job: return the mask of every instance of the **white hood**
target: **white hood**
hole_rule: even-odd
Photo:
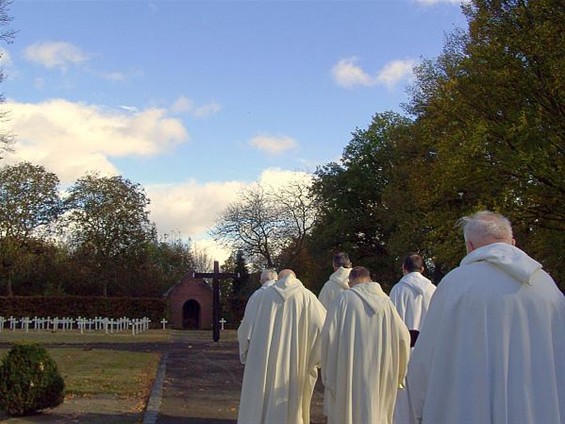
[[[419,272],[410,272],[402,277],[400,281],[411,289],[417,294],[423,295],[430,289],[430,285],[433,285],[433,283]]]
[[[534,273],[543,267],[542,265],[528,256],[525,252],[516,247],[506,243],[494,243],[479,248],[471,252],[461,261],[461,265],[466,265],[482,261],[488,262],[495,265],[514,278],[523,284],[531,284],[531,279]]]
[[[332,282],[342,288],[347,290],[349,287],[348,281],[349,275],[351,271],[351,268],[348,268],[340,267],[329,277],[329,281]]]
[[[285,300],[291,296],[303,287],[303,283],[295,277],[291,275],[288,275],[271,286],[269,287],[273,289],[283,298],[281,299]]]
[[[370,282],[366,283],[361,283],[356,285],[350,289],[350,291],[360,297],[365,303],[374,313],[381,309],[382,309],[383,305],[387,302],[389,298],[384,292],[379,284],[375,282]]]

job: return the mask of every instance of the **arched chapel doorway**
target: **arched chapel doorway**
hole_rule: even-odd
[[[196,300],[190,299],[184,303],[183,308],[183,329],[191,330],[200,328],[200,304]]]

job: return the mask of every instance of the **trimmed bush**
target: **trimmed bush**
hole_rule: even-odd
[[[21,416],[35,413],[43,409],[56,407],[62,403],[64,398],[64,382],[58,370],[55,362],[48,354],[45,348],[38,344],[16,344],[5,356],[0,367],[0,409],[13,416]]]

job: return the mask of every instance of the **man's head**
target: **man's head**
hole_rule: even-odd
[[[293,270],[289,269],[284,269],[280,271],[278,275],[278,279],[281,280],[285,278],[290,275],[296,278],[296,275]]]
[[[347,253],[345,252],[337,252],[333,257],[333,262],[332,260],[334,270],[336,270],[341,267],[348,268],[350,268],[352,264]]]
[[[465,216],[458,221],[458,225],[462,227],[467,251],[469,253],[480,247],[494,243],[506,243],[514,245],[515,243],[512,232],[512,228],[509,220],[505,217],[497,213],[489,211],[481,211],[469,216]]]
[[[371,282],[372,281],[371,277],[370,272],[367,268],[361,266],[353,267],[349,275],[349,283],[350,287],[354,286],[361,283]]]
[[[277,272],[273,269],[264,269],[261,274],[260,279],[261,284],[263,284],[268,281],[273,280],[277,280]]]
[[[424,269],[424,263],[423,259],[420,254],[414,253],[409,253],[404,259],[402,267],[404,273],[418,272],[422,273]]]

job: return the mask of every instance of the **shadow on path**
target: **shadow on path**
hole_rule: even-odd
[[[173,332],[171,338],[162,390],[162,398],[155,424],[235,424],[237,420],[240,394],[244,367],[239,361],[239,353],[237,340],[227,338],[216,343],[211,341],[195,340],[192,332]],[[312,399],[311,410],[311,423],[325,423],[325,418],[322,413],[323,387],[319,380]]]
[[[160,424],[169,423],[191,423],[222,424],[235,423],[237,419],[237,411],[243,374],[243,366],[239,362],[239,357],[237,341],[233,340],[221,340],[216,343],[211,341],[193,340],[191,332],[173,332],[171,338],[162,390],[162,398],[156,423]]]

